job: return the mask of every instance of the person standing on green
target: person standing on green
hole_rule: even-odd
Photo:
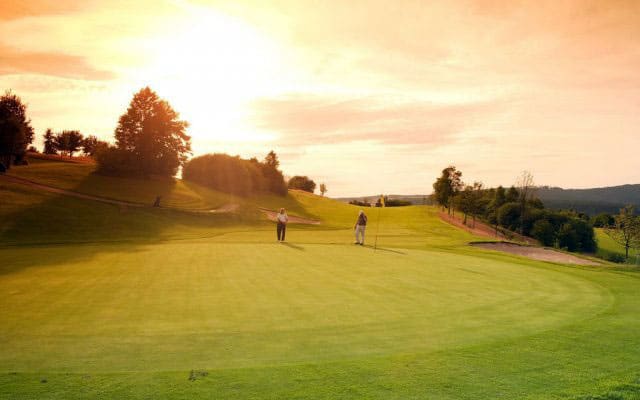
[[[355,244],[364,245],[366,225],[367,223],[367,217],[362,209],[361,211],[360,209],[357,220],[354,227],[356,240]]]
[[[286,230],[286,226],[288,221],[288,217],[284,208],[281,208],[278,213],[276,217],[277,223],[277,235],[278,241],[283,242],[284,242],[285,238]]]

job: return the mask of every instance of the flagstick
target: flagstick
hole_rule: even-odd
[[[376,233],[374,243],[374,253],[377,249],[377,244],[379,228],[380,210],[382,208],[382,204],[381,203],[381,207],[378,207],[377,222]]]

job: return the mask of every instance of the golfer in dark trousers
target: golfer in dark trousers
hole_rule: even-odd
[[[367,217],[362,209],[360,211],[356,223],[354,227],[356,240],[355,244],[364,245],[365,233],[367,221]]]
[[[288,221],[288,217],[284,208],[281,208],[279,212],[276,217],[277,221],[277,235],[278,241],[283,242],[285,239],[286,230],[286,226]]]

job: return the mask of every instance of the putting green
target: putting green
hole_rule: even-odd
[[[152,370],[241,367],[344,359],[401,352],[426,352],[476,344],[547,330],[590,317],[611,305],[612,299],[605,289],[589,281],[552,270],[439,252],[410,250],[380,251],[346,245],[219,244],[205,241],[177,242],[131,248],[113,245],[93,258],[45,268],[27,269],[0,279],[0,292],[8,294],[0,318],[5,324],[4,334],[9,350],[0,353],[0,365],[21,371],[37,369],[83,372],[89,364],[96,371]],[[32,248],[31,256],[52,260],[68,248]],[[37,351],[27,351],[37,342]]]

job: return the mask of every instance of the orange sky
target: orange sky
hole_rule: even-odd
[[[149,84],[191,123],[194,153],[221,152],[261,157],[273,148],[280,155],[285,175],[304,174],[327,184],[331,196],[385,193],[427,193],[440,170],[451,163],[461,168],[467,181],[480,180],[489,185],[511,185],[522,170],[531,170],[537,183],[567,187],[591,187],[640,182],[640,1],[431,1],[188,1],[184,0],[114,1],[38,1],[0,2],[0,88],[13,90],[29,103],[30,116],[39,136],[46,128],[75,129],[110,140],[119,117],[137,89]]]

